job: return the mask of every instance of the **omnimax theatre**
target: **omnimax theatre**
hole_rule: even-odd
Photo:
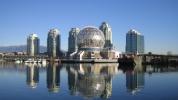
[[[112,32],[110,26],[105,22],[103,22],[99,29],[95,27],[90,26],[86,27],[81,30],[80,30],[77,28],[72,28],[70,32],[69,33],[69,45],[68,50],[70,59],[81,59],[79,60],[86,59],[114,59],[119,57],[119,52],[118,52],[115,50],[114,50],[112,42]]]

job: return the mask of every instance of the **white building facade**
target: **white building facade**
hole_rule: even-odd
[[[40,46],[40,40],[36,34],[30,34],[27,39],[27,54],[30,56],[34,56],[39,54]]]

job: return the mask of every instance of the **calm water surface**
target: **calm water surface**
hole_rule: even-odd
[[[24,65],[20,64],[14,64],[0,63],[0,100],[69,100],[96,99],[135,100],[178,100],[178,67],[164,66],[138,66],[133,67],[129,66],[120,66],[117,64],[56,64],[41,65],[27,64]]]

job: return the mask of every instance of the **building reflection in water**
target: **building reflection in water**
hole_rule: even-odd
[[[71,93],[71,95],[81,95],[87,98],[99,97],[104,98],[108,98],[111,96],[112,92],[112,76],[117,73],[118,70],[117,69],[118,64],[70,64],[72,65],[68,65],[67,69],[68,73],[68,79],[69,89]]]
[[[37,65],[33,64],[27,64],[26,71],[26,75],[27,73],[26,77],[26,81],[28,86],[30,86],[32,88],[36,88],[39,81],[39,67]]]
[[[142,65],[138,65],[134,66],[119,66],[123,71],[124,73],[125,71],[126,77],[126,87],[128,92],[134,95],[135,94],[140,91],[144,88],[145,78],[144,80],[145,76],[144,78],[144,73]]]
[[[58,64],[56,63],[49,63],[47,67],[47,87],[49,92],[57,93],[59,91],[60,85],[60,68]]]
[[[166,65],[162,66],[164,65],[149,65],[145,66],[145,72],[146,72],[151,75],[153,73],[158,73],[171,72],[177,72],[178,71],[178,67],[174,66],[170,66]]]

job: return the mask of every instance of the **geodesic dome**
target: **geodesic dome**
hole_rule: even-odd
[[[79,33],[77,37],[77,42],[79,50],[83,49],[84,50],[98,49],[102,49],[105,43],[105,38],[103,32],[97,28],[93,27],[87,27],[83,29],[79,32]]]

